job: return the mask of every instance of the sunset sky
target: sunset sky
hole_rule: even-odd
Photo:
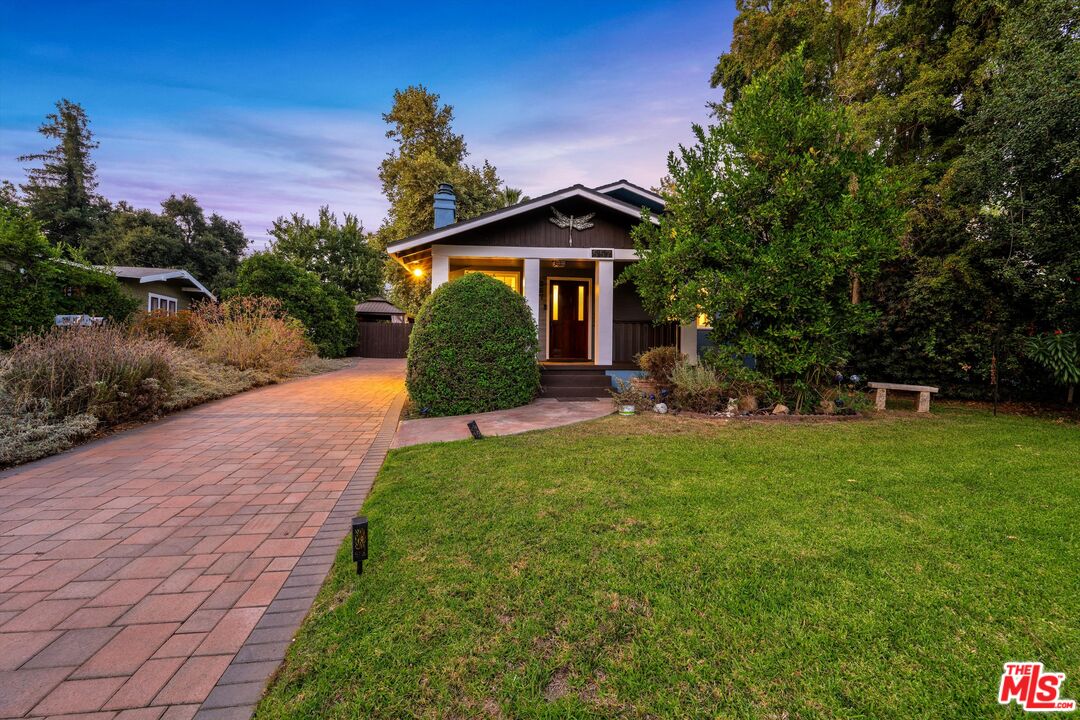
[[[207,209],[240,221],[249,237],[259,240],[275,217],[298,210],[311,216],[320,204],[357,214],[372,230],[381,223],[386,207],[377,182],[377,165],[389,148],[380,114],[388,110],[393,90],[421,82],[455,107],[455,130],[464,134],[474,163],[490,160],[507,183],[535,195],[577,182],[597,184],[622,177],[650,187],[664,174],[666,153],[689,138],[691,123],[707,120],[706,103],[721,96],[707,83],[717,55],[729,46],[734,2],[439,3],[427,8],[408,3],[84,3],[6,3],[0,27],[0,178],[22,183],[24,171],[16,156],[46,147],[36,129],[58,98],[66,97],[85,106],[101,146],[95,155],[103,195],[153,209],[171,193],[193,193]]]

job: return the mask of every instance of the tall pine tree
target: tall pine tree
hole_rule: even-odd
[[[27,182],[21,187],[33,217],[41,223],[43,231],[52,243],[82,247],[109,210],[107,202],[96,194],[96,168],[90,157],[90,152],[98,147],[89,128],[89,120],[82,106],[65,99],[56,102],[56,112],[48,115],[38,130],[44,137],[58,141],[55,146],[43,152],[25,155],[18,158],[20,162],[42,163],[37,167],[29,168]]]

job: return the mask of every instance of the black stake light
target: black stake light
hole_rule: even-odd
[[[479,428],[475,420],[469,422],[467,426],[474,439],[479,440],[483,439],[484,437]]]
[[[352,555],[357,567],[357,575],[362,574],[362,563],[368,556],[368,519],[364,516],[360,516],[352,518]]]

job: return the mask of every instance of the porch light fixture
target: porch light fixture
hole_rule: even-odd
[[[554,259],[552,262],[552,268],[561,268],[565,267],[565,260],[561,259]]]
[[[423,269],[420,267],[416,267],[411,270],[411,273],[414,277],[419,278],[423,277],[424,273]]]
[[[362,563],[368,556],[368,521],[366,515],[352,518],[352,556],[356,564],[358,575],[362,574]]]

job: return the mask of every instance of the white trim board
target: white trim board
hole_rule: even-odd
[[[441,239],[512,217],[574,197],[581,197],[634,217],[640,217],[641,209],[597,191],[580,186],[576,186],[566,190],[519,204],[507,209],[469,220],[460,221],[433,232],[427,232],[420,236],[387,245],[387,253],[396,254],[426,243],[434,243]],[[659,224],[658,218],[654,215],[649,215],[653,224]]]
[[[154,282],[164,282],[173,279],[181,278],[189,280],[197,289],[197,291],[205,294],[212,300],[216,302],[216,297],[188,272],[184,270],[174,270],[168,272],[145,276],[139,278],[139,284]],[[186,287],[183,291],[189,291]]]
[[[562,248],[503,246],[436,245],[431,248],[432,257],[461,258],[523,258],[610,261],[634,261],[639,260],[636,251],[632,249],[590,248]],[[605,258],[594,258],[591,254],[592,249],[610,249],[613,257]]]
[[[667,206],[663,197],[653,192],[641,187],[632,184],[627,181],[619,181],[595,188],[596,191],[605,194],[615,190],[625,190],[641,197],[645,197],[663,206]]]

